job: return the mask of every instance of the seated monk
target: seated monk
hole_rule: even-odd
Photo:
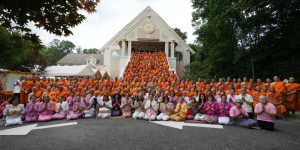
[[[194,92],[192,91],[190,86],[188,85],[187,89],[186,93],[187,91],[186,96],[190,99],[194,96]]]
[[[262,89],[258,86],[256,88],[256,92],[253,92],[253,96],[252,94],[253,100],[253,106],[255,109],[256,104],[260,103],[259,97],[262,95],[266,95],[266,92],[260,90]]]
[[[257,79],[257,83],[256,83],[258,87],[259,85],[262,89],[263,84],[264,85],[266,84],[263,82],[261,82],[261,79]],[[268,89],[270,88],[268,87],[267,87]]]
[[[176,87],[175,94],[177,97],[181,97],[182,95],[182,90],[181,90],[179,85]]]
[[[252,87],[252,89],[255,89],[257,85],[256,82],[255,84],[253,79],[250,79],[249,82],[251,83]]]
[[[225,82],[225,86],[226,90],[228,90],[232,88],[233,86],[233,82],[231,82],[231,78],[229,77],[227,77],[227,82]],[[229,87],[231,84],[231,88]]]
[[[38,92],[37,89],[37,87],[33,87],[32,90],[32,91],[28,96],[28,102],[29,104],[31,102],[31,98],[32,96],[36,96],[38,98],[35,100],[40,101],[42,96],[42,92]]]
[[[217,82],[216,84],[214,79],[212,79],[211,81],[211,85],[210,83],[211,88],[215,88],[217,84]]]
[[[249,84],[250,84],[252,83],[248,82],[246,77],[244,77],[243,80],[242,84],[241,82],[241,87],[239,88],[245,87]]]
[[[286,111],[286,110],[285,106],[282,105],[283,99],[282,94],[279,93],[274,90],[276,89],[272,86],[270,87],[270,91],[271,92],[267,93],[267,98],[269,102],[273,104],[276,108],[277,112],[276,117],[278,117],[282,118],[282,116]],[[267,89],[267,86],[266,87]]]
[[[248,84],[247,87],[246,93],[252,96],[253,96],[253,94],[255,91],[256,90],[252,89],[252,85],[250,84]]]

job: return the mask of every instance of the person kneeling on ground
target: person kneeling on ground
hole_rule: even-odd
[[[224,124],[226,125],[230,123],[230,117],[229,112],[231,108],[231,104],[229,103],[227,103],[227,99],[226,95],[221,95],[221,103],[218,103],[219,113],[218,121],[220,124]]]
[[[195,114],[194,120],[199,121],[204,121],[205,119],[205,115],[206,115],[203,110],[204,105],[206,102],[206,98],[204,93],[201,93],[199,97],[199,100],[197,104],[198,106],[199,113],[196,115]]]
[[[265,129],[271,131],[272,131],[274,126],[276,113],[276,107],[272,104],[268,102],[266,96],[263,95],[259,97],[260,103],[258,103],[255,107],[255,114],[257,115],[257,119],[258,125],[262,128],[260,129]]]
[[[59,101],[60,102],[56,103],[56,115],[55,113],[52,117],[52,119],[56,119],[60,120],[66,118],[66,116],[69,110],[69,106],[67,102],[62,100],[65,98],[61,96],[60,95],[58,99]]]
[[[25,111],[24,106],[23,104],[19,104],[20,102],[19,98],[17,97],[12,97],[10,101],[9,102],[10,104],[6,106],[6,108],[4,110],[3,115],[6,116],[6,122],[5,126],[7,126],[19,124],[23,124],[23,122],[21,120],[22,116]]]
[[[100,102],[100,106],[98,114],[99,119],[100,118],[109,118],[111,115],[110,109],[112,108],[112,103],[108,95],[104,95],[102,101]]]
[[[157,113],[158,108],[157,103],[153,98],[153,94],[150,94],[148,97],[149,101],[148,99],[145,103],[144,109],[145,107],[146,113],[144,119],[147,120],[149,119],[149,121],[152,120],[152,121],[155,120]]]
[[[23,122],[23,123],[36,122],[38,121],[39,113],[39,105],[40,105],[37,101],[36,103],[37,98],[34,94],[31,98],[31,102],[26,105],[25,114],[26,114],[25,119]]]
[[[194,118],[198,113],[198,108],[199,108],[196,102],[196,101],[195,97],[191,97],[190,102],[188,105],[187,119],[190,120],[194,120]]]
[[[132,116],[134,119],[144,119],[145,113],[145,107],[144,109],[145,103],[144,98],[141,93],[139,95],[138,93],[137,99],[134,104],[134,107],[135,111]]]
[[[179,102],[176,106],[175,112],[176,114],[170,116],[171,121],[172,120],[179,121],[184,121],[186,119],[187,115],[187,105],[188,104],[184,103],[184,98],[182,97],[179,98]]]
[[[212,124],[217,123],[218,119],[218,115],[219,111],[218,104],[212,99],[215,98],[211,95],[208,95],[207,97],[208,101],[205,104],[203,110],[206,114],[205,119],[206,122]]]
[[[169,97],[167,96],[165,96],[163,100],[164,100],[164,103],[161,103],[160,109],[161,113],[157,116],[157,120],[162,120],[166,121],[169,120],[170,116],[170,115],[174,109],[173,105],[170,101],[169,103]]]
[[[86,118],[99,118],[98,115],[95,114],[98,114],[99,108],[100,107],[97,101],[97,98],[93,98],[92,100],[92,104],[85,109],[82,113],[82,115]]]
[[[120,108],[122,109],[122,118],[130,118],[131,116],[131,108],[133,107],[132,100],[129,96],[129,93],[126,93],[125,96],[126,97],[122,99]]]
[[[54,105],[53,104],[50,100],[50,99],[49,95],[45,95],[43,98],[43,102],[40,104],[39,109],[39,114],[40,112],[38,120],[40,122],[48,121],[52,119],[52,113],[54,109]]]
[[[76,101],[73,106],[73,110],[69,110],[69,112],[67,116],[67,120],[73,119],[77,119],[81,116],[83,111],[86,107],[86,105],[83,101],[82,103],[80,96],[76,96]]]
[[[257,122],[254,120],[249,118],[247,111],[242,107],[241,106],[243,105],[243,101],[241,99],[237,99],[236,101],[236,105],[231,108],[230,111],[230,115],[233,120],[234,124],[241,127],[248,128],[261,129],[257,126]]]

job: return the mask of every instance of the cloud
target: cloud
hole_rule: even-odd
[[[101,0],[97,7],[97,12],[93,14],[89,14],[84,11],[80,12],[86,16],[86,20],[81,24],[71,29],[73,35],[66,37],[61,37],[50,34],[44,30],[35,28],[33,24],[29,24],[29,28],[30,28],[34,31],[32,32],[38,34],[44,45],[48,45],[54,38],[61,40],[67,40],[73,42],[76,46],[80,46],[83,48],[100,48],[128,23],[135,17],[144,9],[149,5],[151,7],[173,28],[178,28],[187,33],[188,36],[187,43],[193,43],[196,37],[193,35],[194,29],[191,24],[192,17],[191,13],[194,11],[191,6],[193,4],[188,0]]]

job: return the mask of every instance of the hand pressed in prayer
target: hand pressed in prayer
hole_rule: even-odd
[[[33,104],[31,110],[34,110],[34,106]]]
[[[239,110],[239,114],[242,115],[242,110]]]

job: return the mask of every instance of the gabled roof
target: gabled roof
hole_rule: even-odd
[[[83,54],[71,53],[73,54],[68,54],[56,63],[58,64],[62,64],[75,65],[81,65],[86,64],[86,59],[90,57],[93,57],[98,60],[97,61],[96,65],[103,65],[104,59],[104,58],[103,54]]]
[[[145,18],[146,17],[150,15],[151,17],[152,18],[158,22],[163,29],[163,30],[167,31],[171,31],[166,33],[166,34],[173,38],[173,40],[179,44],[180,44],[188,48],[189,51],[193,54],[196,52],[183,40],[181,38],[161,17],[149,6],[148,6],[131,21],[124,27],[114,36],[104,45],[100,48],[100,51],[102,51],[113,42],[117,42],[118,43],[120,41],[129,34],[130,34],[132,30],[136,28]]]

